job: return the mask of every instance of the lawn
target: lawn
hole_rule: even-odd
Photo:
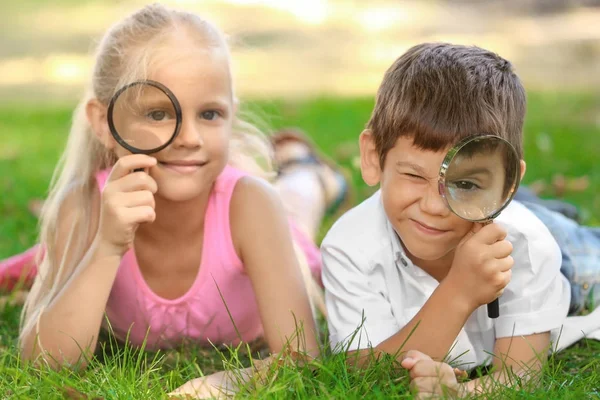
[[[15,346],[20,311],[18,306],[8,306],[0,310],[0,395],[4,398],[148,398],[159,398],[188,379],[238,363],[248,364],[247,349],[208,349],[189,347],[159,354],[136,351],[116,345],[109,339],[101,357],[81,373],[38,371],[19,362]],[[531,93],[525,131],[525,152],[528,165],[525,183],[535,183],[536,187],[546,187],[544,196],[557,194],[551,183],[564,175],[567,179],[585,177],[583,188],[568,188],[557,193],[580,208],[585,224],[600,225],[600,169],[597,165],[600,152],[600,98],[585,94]],[[29,211],[30,200],[43,198],[69,128],[71,109],[67,106],[16,106],[2,105],[0,111],[0,260],[35,244],[37,219]],[[340,99],[320,98],[291,101],[256,102],[245,107],[264,126],[274,129],[287,126],[300,127],[310,134],[323,151],[347,167],[353,175],[357,202],[374,191],[362,183],[354,162],[357,152],[357,137],[367,120],[373,105],[372,99]],[[395,370],[391,362],[383,361],[361,372],[346,368],[342,357],[324,351],[323,358],[313,365],[303,368],[283,367],[265,384],[243,392],[242,396],[257,398],[409,398],[406,375]],[[583,341],[551,359],[544,373],[542,387],[526,395],[526,387],[507,389],[498,393],[498,398],[562,398],[569,399],[600,398],[600,342]],[[332,221],[324,223],[324,231]]]

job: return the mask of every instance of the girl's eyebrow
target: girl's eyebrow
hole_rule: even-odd
[[[220,108],[227,109],[229,104],[225,101],[217,100],[213,100],[211,101],[203,102],[201,105],[202,108]]]

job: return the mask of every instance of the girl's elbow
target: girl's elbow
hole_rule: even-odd
[[[49,348],[42,348],[36,334],[30,333],[22,336],[20,343],[20,359],[25,362],[30,363],[37,367],[48,367],[57,370],[66,367],[76,369],[86,368],[88,361],[83,354],[80,348],[66,350],[57,346],[52,346]],[[57,347],[57,349],[52,348]]]

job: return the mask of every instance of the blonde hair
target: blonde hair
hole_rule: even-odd
[[[93,97],[106,105],[118,89],[127,83],[146,78],[154,60],[152,56],[157,46],[176,33],[182,31],[200,45],[223,49],[229,57],[229,52],[225,37],[214,25],[192,13],[170,9],[159,4],[153,4],[145,7],[122,20],[110,28],[98,45],[95,56],[95,64],[90,86],[74,112],[72,124],[66,147],[53,174],[49,194],[40,219],[40,242],[45,246],[46,254],[56,254],[57,231],[62,203],[67,196],[78,206],[72,211],[74,220],[63,254],[72,254],[71,262],[75,263],[82,259],[87,250],[86,243],[89,224],[89,217],[92,213],[92,199],[96,186],[95,175],[98,171],[112,167],[117,157],[103,146],[93,133],[85,112],[86,105]],[[252,174],[267,178],[272,177],[271,146],[259,130],[251,124],[236,117],[230,142],[229,163]],[[57,260],[39,255],[38,276],[25,305],[21,320],[21,336],[36,325],[44,307],[53,299],[75,269],[75,265],[67,265],[67,257]]]

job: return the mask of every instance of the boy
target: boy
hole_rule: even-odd
[[[369,349],[397,355],[421,390],[434,392],[440,389],[430,381],[434,370],[449,373],[442,381],[455,384],[456,379],[442,360],[452,360],[466,370],[480,365],[507,366],[516,372],[540,369],[552,340],[564,322],[570,306],[570,284],[561,271],[561,250],[546,226],[524,205],[513,201],[491,224],[484,226],[463,220],[450,211],[438,191],[438,171],[447,150],[464,137],[479,134],[495,134],[510,142],[522,159],[522,131],[526,105],[525,90],[508,61],[485,49],[445,44],[423,44],[411,48],[389,68],[378,91],[376,104],[367,128],[360,135],[361,170],[364,181],[372,186],[380,183],[380,190],[343,216],[331,229],[322,243],[323,271],[331,346],[340,351],[365,352]],[[499,297],[500,318],[489,319],[486,304]],[[461,391],[480,391],[485,381],[478,379],[460,387]],[[496,371],[495,378],[506,382],[507,375]],[[525,162],[521,160],[521,171],[525,172]]]

